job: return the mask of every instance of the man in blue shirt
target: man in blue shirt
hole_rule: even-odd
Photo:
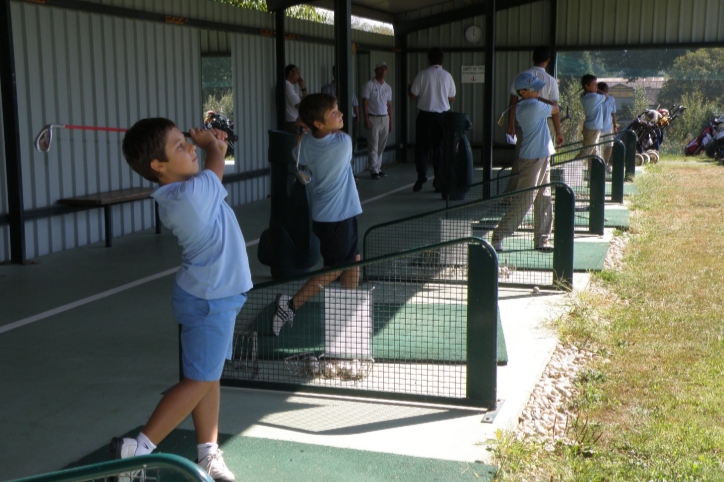
[[[547,123],[547,118],[559,112],[558,106],[546,99],[540,98],[540,91],[546,84],[530,72],[523,72],[515,78],[514,87],[522,100],[516,104],[516,119],[524,133],[518,161],[520,168],[516,189],[526,191],[514,196],[508,209],[493,232],[492,237],[493,247],[499,252],[504,251],[503,240],[511,236],[520,225],[530,207],[534,204],[534,249],[544,252],[550,252],[554,249],[549,240],[552,228],[552,209],[550,187],[526,190],[536,186],[550,184],[550,156],[555,152]]]

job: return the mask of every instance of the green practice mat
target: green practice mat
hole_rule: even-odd
[[[467,305],[403,303],[373,303],[373,324],[372,357],[376,360],[400,360],[440,362],[466,362],[466,329]],[[284,327],[279,336],[272,336],[268,329],[274,309],[273,303],[264,308],[254,321],[258,332],[264,334],[258,338],[258,359],[280,359],[293,355],[307,352],[324,353],[325,347],[324,302],[307,302],[295,314],[292,328]],[[508,358],[506,345],[499,314],[497,324],[497,365],[507,365]]]
[[[628,229],[629,225],[629,213],[628,209],[619,207],[615,208],[613,207],[605,206],[604,213],[604,227],[623,229]],[[575,212],[575,226],[580,227],[588,226],[589,220],[589,212],[587,211]]]
[[[632,183],[625,183],[624,186],[624,195],[626,196],[639,194],[639,191],[636,185]]]
[[[552,270],[553,254],[535,251],[531,239],[518,239],[512,237],[504,239],[503,244],[504,251],[498,254],[498,261],[501,266],[512,266],[520,270]],[[573,265],[574,271],[584,272],[589,271],[601,271],[609,246],[608,242],[574,241],[574,254]]]
[[[491,481],[497,470],[492,465],[422,458],[274,440],[225,434],[219,433],[219,441],[227,465],[239,481],[250,482],[319,482],[343,480],[347,482],[375,482],[392,480],[406,482],[461,481]],[[178,455],[193,461],[197,457],[195,433],[189,430],[176,429],[160,444],[156,452]],[[66,468],[85,466],[110,461],[109,448],[107,444]],[[177,474],[163,472],[155,475],[163,482],[183,482],[185,478]],[[123,437],[136,437],[141,427],[127,433]]]

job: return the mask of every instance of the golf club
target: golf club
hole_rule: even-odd
[[[503,112],[497,122],[499,126],[503,126],[504,124],[503,122],[505,114],[511,109],[516,106],[514,105],[513,105],[509,107],[504,111]]]
[[[299,135],[298,140],[298,146],[295,158],[296,158],[296,162],[295,167],[291,173],[295,176],[296,180],[303,186],[309,184],[311,181],[311,176],[306,172],[299,170],[299,160],[301,149],[303,135]],[[291,165],[290,168],[291,171]]]
[[[129,129],[121,128],[71,125],[57,124],[49,124],[44,127],[37,136],[34,143],[35,148],[42,153],[48,153],[51,147],[53,138],[53,129],[85,130],[107,132],[125,132]],[[237,136],[233,135],[229,135],[227,141],[232,148],[234,143],[237,139]],[[186,137],[190,137],[189,132],[182,132]]]
[[[571,117],[568,105],[566,108],[566,115],[563,117],[561,117],[560,121],[562,124],[565,120],[569,120]]]

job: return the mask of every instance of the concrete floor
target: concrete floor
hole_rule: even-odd
[[[115,239],[113,249],[97,244],[43,257],[26,266],[0,265],[0,407],[0,433],[3,441],[0,452],[0,481],[57,470],[107,444],[109,438],[143,425],[163,393],[178,380],[177,329],[171,315],[169,294],[181,254],[174,238],[166,231],[160,235],[146,232]],[[498,370],[498,397],[503,401],[493,423],[483,423],[484,413],[454,408],[300,395],[290,393],[224,388],[222,398],[221,431],[225,433],[446,460],[488,461],[484,443],[494,437],[495,429],[513,427],[558,340],[542,324],[565,308],[567,294],[500,289],[500,309],[510,362]],[[430,181],[420,193],[410,191],[415,179],[414,165],[390,165],[387,179],[373,181],[363,174],[358,185],[364,212],[359,218],[360,234],[375,224],[443,207],[439,194],[433,194]],[[256,242],[268,223],[269,199],[235,209],[246,239],[254,283],[270,280],[269,269],[256,261]],[[577,290],[586,287],[588,276],[577,273],[574,279]],[[190,420],[181,426],[190,429]]]

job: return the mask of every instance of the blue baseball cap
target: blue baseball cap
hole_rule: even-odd
[[[538,79],[533,73],[529,72],[523,72],[516,76],[514,83],[514,87],[516,91],[523,90],[534,92],[540,91],[546,84],[541,80]]]

